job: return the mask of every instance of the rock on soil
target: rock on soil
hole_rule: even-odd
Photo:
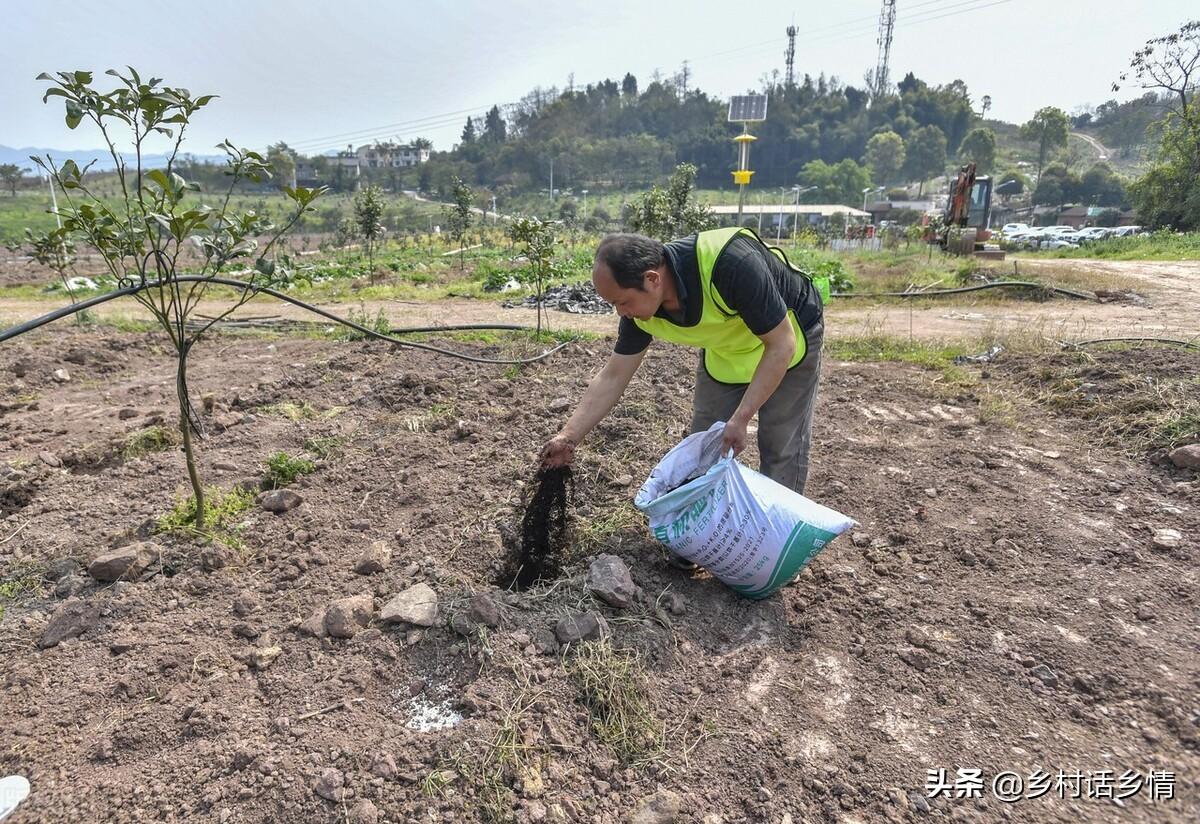
[[[106,582],[122,580],[135,580],[159,558],[161,550],[155,543],[143,542],[129,545],[97,556],[88,566],[88,573],[96,580]]]
[[[380,615],[381,620],[390,623],[405,623],[423,627],[430,627],[436,622],[438,613],[438,601],[436,592],[427,584],[420,583],[410,587],[393,597],[383,608]]]
[[[381,572],[387,567],[391,559],[391,551],[386,542],[382,541],[376,541],[367,549],[357,562],[354,568],[356,573],[364,575]]]
[[[641,804],[628,821],[632,824],[670,824],[676,820],[681,810],[681,800],[679,795],[669,790],[661,789]]]
[[[586,586],[593,595],[611,606],[619,608],[628,608],[635,603],[637,588],[625,563],[619,557],[609,554],[605,554],[597,557],[590,565],[586,580]]]
[[[51,648],[68,639],[77,637],[99,622],[99,613],[97,608],[81,600],[72,599],[63,603],[53,615],[38,642],[38,646],[43,649]]]
[[[263,495],[260,504],[264,510],[278,514],[286,512],[299,506],[303,503],[303,497],[291,490],[280,489],[268,492]]]
[[[329,768],[324,770],[314,786],[314,792],[321,797],[331,801],[338,802],[342,800],[344,793],[344,777],[341,771],[333,768]]]
[[[1169,453],[1169,458],[1175,466],[1182,468],[1200,470],[1200,444],[1191,444],[1179,447]]]
[[[559,643],[566,644],[584,640],[597,640],[607,633],[608,629],[607,624],[603,617],[594,611],[588,611],[580,614],[569,615],[559,620],[556,625],[554,631],[555,636]]]
[[[1164,528],[1156,530],[1152,539],[1153,546],[1158,549],[1167,550],[1178,548],[1181,542],[1183,537],[1181,532],[1177,530],[1168,528]]]
[[[468,607],[467,617],[474,622],[492,628],[498,627],[501,621],[501,616],[499,607],[491,596],[485,593],[478,593],[472,597]]]
[[[379,817],[379,812],[376,806],[370,800],[364,799],[360,799],[349,811],[347,817],[348,824],[377,824]]]
[[[324,629],[329,636],[340,638],[351,638],[361,629],[369,624],[374,611],[373,599],[369,593],[337,600],[328,606],[324,616]]]

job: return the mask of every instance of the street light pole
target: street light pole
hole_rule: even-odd
[[[781,196],[779,208],[779,212],[777,230],[777,236],[776,240],[778,244],[781,239],[783,216],[783,208],[784,204],[783,199],[788,190],[784,187],[780,187]]]

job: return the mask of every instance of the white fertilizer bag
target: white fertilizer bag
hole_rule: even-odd
[[[788,582],[824,546],[857,523],[852,519],[810,500],[734,460],[732,456],[720,456],[724,422],[717,422],[706,431],[692,434],[675,446],[655,467],[635,498],[635,505],[648,515],[652,533],[674,553],[703,567],[739,593],[751,598],[764,598]]]

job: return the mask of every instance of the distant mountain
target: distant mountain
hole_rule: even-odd
[[[14,164],[31,171],[38,167],[29,159],[31,155],[44,156],[49,154],[57,164],[69,159],[73,160],[81,167],[95,159],[92,171],[112,171],[116,166],[108,150],[97,149],[81,150],[64,150],[33,147],[16,148],[0,145],[0,164]],[[143,168],[157,168],[165,166],[168,158],[166,154],[147,154],[142,157]],[[190,155],[196,160],[202,162],[224,162],[226,155]],[[134,162],[136,157],[125,153],[122,158],[128,163]]]

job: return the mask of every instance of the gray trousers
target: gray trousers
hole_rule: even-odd
[[[757,438],[760,456],[760,472],[803,495],[808,475],[811,425],[819,379],[823,331],[822,322],[806,333],[807,351],[803,360],[787,372],[775,392],[759,410]],[[717,421],[727,421],[740,404],[747,385],[720,383],[711,378],[704,367],[702,353],[697,370],[691,429],[693,433],[706,430]]]

